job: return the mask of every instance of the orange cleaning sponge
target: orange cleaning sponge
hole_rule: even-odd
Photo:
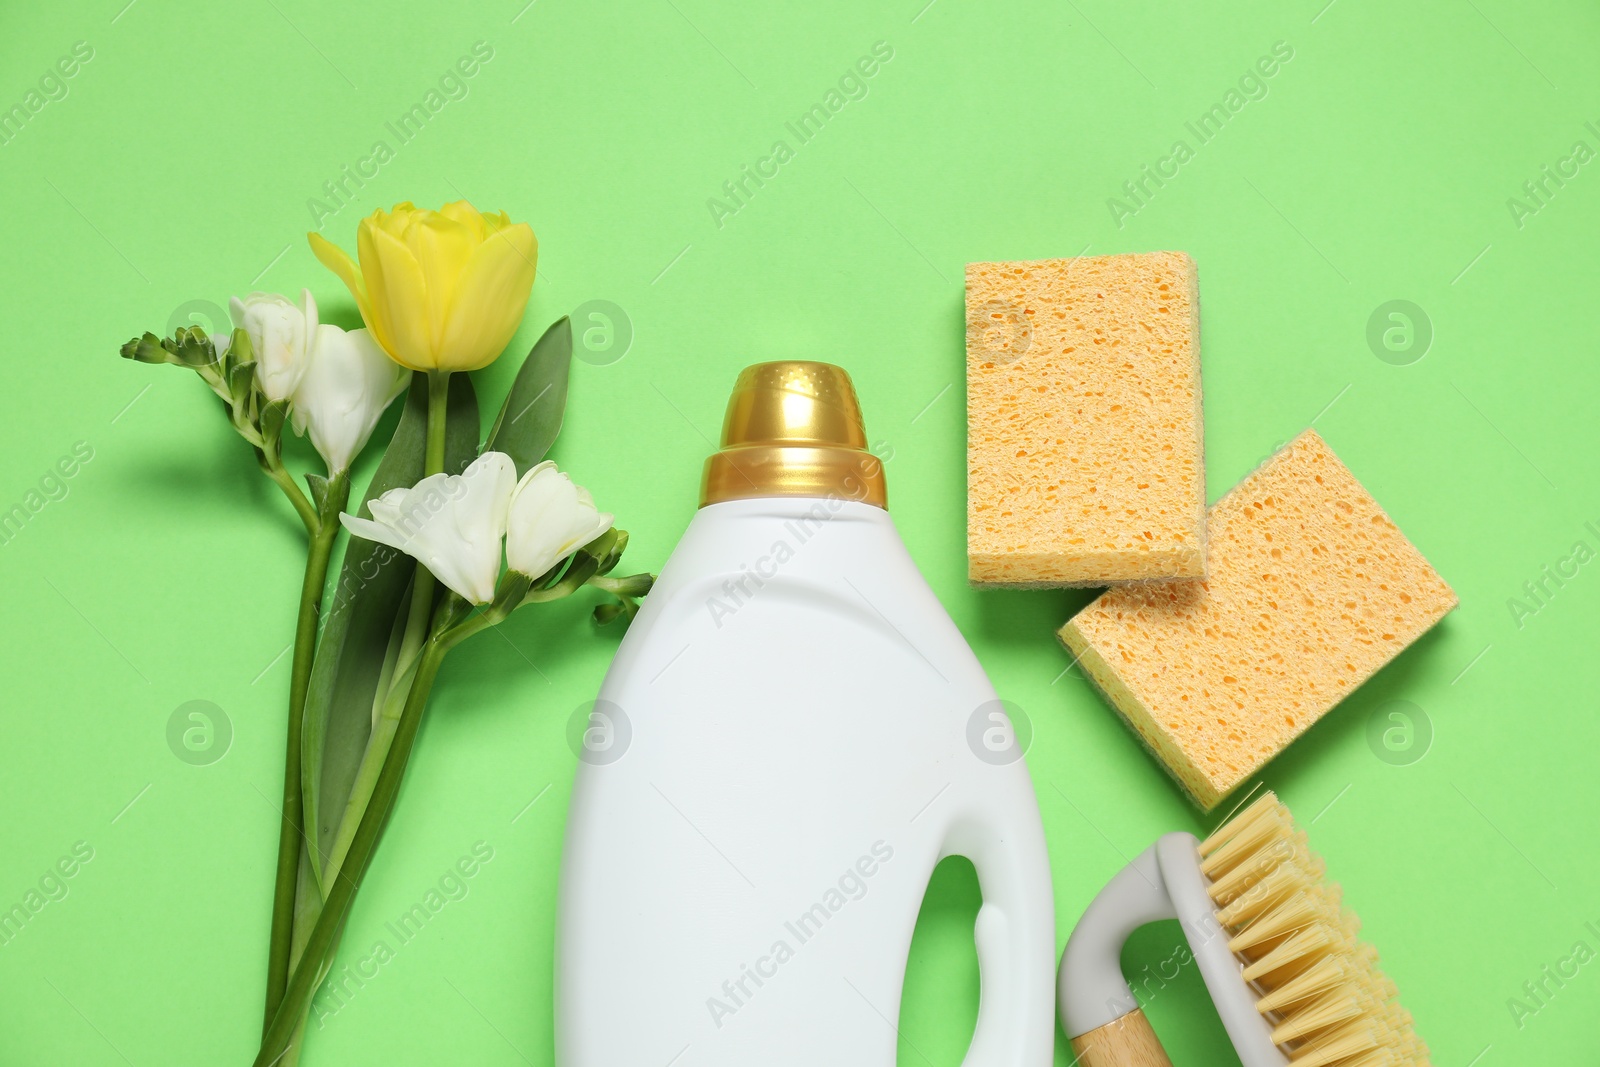
[[[1308,429],[1218,501],[1209,516],[1209,577],[1203,581],[1153,583],[1110,590],[1085,607],[1059,631],[1062,641],[1133,729],[1201,808],[1211,809],[1335,705],[1458,604],[1454,593],[1316,433]]]
[[[1021,262],[973,263],[967,266],[968,514],[969,579],[976,585],[1079,586],[1205,575],[1205,500],[1199,357],[1197,276],[1194,262],[1181,251]]]

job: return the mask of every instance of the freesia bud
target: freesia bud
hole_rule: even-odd
[[[614,521],[614,515],[598,511],[589,492],[575,484],[549,460],[532,467],[517,485],[509,510],[506,544],[507,561],[512,570],[537,578],[609,529]]]
[[[294,431],[304,436],[308,430],[313,444],[326,462],[330,477],[346,470],[367,442],[383,411],[406,386],[412,373],[395,364],[364,329],[347,332],[331,324],[318,325],[305,369],[291,397]]]
[[[274,401],[288,398],[292,395],[304,371],[308,349],[317,330],[318,307],[308,289],[302,291],[302,306],[297,307],[282,295],[255,292],[242,299],[235,297],[230,300],[230,313],[235,327],[246,330],[254,346],[257,379],[268,399]]]
[[[357,260],[318,234],[307,234],[315,256],[345,282],[375,340],[400,364],[418,371],[461,371],[481,368],[496,359],[519,327],[534,280],[538,240],[527,223],[512,223],[505,212],[481,213],[464,200],[431,211],[404,201],[389,211],[380,210],[358,223]]]
[[[394,547],[421,561],[439,581],[474,604],[488,603],[494,598],[511,495],[516,483],[515,462],[506,454],[492,451],[483,453],[460,475],[435,474],[425,478],[409,489],[393,489],[370,503],[372,520],[344,514],[340,519],[351,534]]]

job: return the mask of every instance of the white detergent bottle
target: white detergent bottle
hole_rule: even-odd
[[[983,900],[974,929],[982,992],[967,1067],[1047,1067],[1053,1056],[1055,944],[1050,874],[1035,794],[1009,721],[979,663],[912,562],[886,510],[882,465],[870,454],[849,375],[828,363],[761,363],[741,373],[728,407],[721,450],[707,461],[700,509],[627,633],[588,719],[572,794],[561,875],[556,968],[555,1045],[560,1067],[890,1067],[896,1060],[901,993],[914,926],[932,870],[947,855],[965,855],[975,865]]]

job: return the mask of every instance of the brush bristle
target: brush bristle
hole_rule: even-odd
[[[1395,985],[1378,967],[1376,950],[1356,937],[1360,923],[1342,905],[1338,887],[1324,882],[1325,868],[1285,806],[1268,791],[1200,844],[1201,865],[1219,920],[1229,935],[1229,946],[1244,967],[1243,976],[1258,996],[1257,1004],[1277,1044],[1297,1067],[1427,1067],[1429,1051],[1414,1031],[1410,1015],[1398,1004]]]

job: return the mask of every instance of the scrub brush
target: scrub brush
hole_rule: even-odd
[[[1397,1004],[1395,984],[1377,968],[1377,951],[1357,938],[1358,920],[1341,906],[1340,889],[1324,882],[1325,867],[1276,795],[1268,791],[1202,842],[1187,833],[1166,834],[1119,873],[1093,901],[1067,942],[1057,979],[1061,1020],[1081,1067],[1170,1067],[1170,1063],[1120,970],[1120,951],[1130,932],[1148,922],[1177,917],[1243,1067],[1396,1067],[1428,1064],[1428,1049],[1413,1031],[1411,1016]]]

